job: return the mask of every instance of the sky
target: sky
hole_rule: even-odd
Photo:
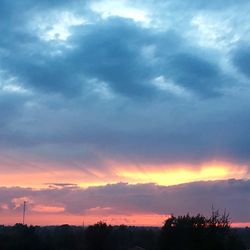
[[[210,215],[212,206],[221,211],[227,210],[234,225],[250,225],[250,45],[250,2],[246,0],[186,0],[84,0],[46,0],[42,1],[28,0],[0,0],[0,212],[0,224],[14,224],[22,221],[22,204],[27,201],[26,223],[39,225],[68,224],[91,224],[101,220],[113,224],[146,225],[160,226],[170,214],[181,215],[185,213]]]

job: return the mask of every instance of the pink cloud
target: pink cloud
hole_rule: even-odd
[[[17,215],[21,216],[21,206],[23,201],[27,200],[27,218],[31,217],[39,219],[39,217],[53,214],[58,217],[69,216],[83,218],[101,219],[106,217],[111,218],[116,218],[117,221],[122,218],[138,218],[153,215],[161,216],[163,218],[172,213],[177,215],[190,212],[194,214],[201,213],[207,215],[211,214],[211,205],[223,211],[225,208],[229,212],[233,222],[238,223],[245,223],[250,221],[249,206],[250,208],[250,180],[233,180],[219,181],[198,182],[172,186],[161,186],[154,184],[137,184],[133,185],[122,183],[95,187],[83,188],[73,186],[68,187],[40,189],[10,188],[0,188],[0,204],[5,204],[5,216]]]

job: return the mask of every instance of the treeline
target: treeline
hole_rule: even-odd
[[[81,227],[65,225],[60,226],[48,227],[28,226],[20,224],[13,226],[0,226],[0,250],[128,250],[132,249],[137,250],[141,249],[152,250],[233,250],[245,250],[250,247],[246,245],[250,235],[249,229],[239,230],[231,229],[227,214],[220,216],[218,212],[214,212],[210,218],[206,218],[201,215],[193,216],[187,215],[177,217],[173,216],[167,219],[162,228],[130,227],[124,225],[118,226],[110,226],[103,222],[99,222],[94,225],[85,228]]]

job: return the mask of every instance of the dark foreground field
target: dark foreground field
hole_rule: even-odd
[[[92,226],[87,227],[71,226],[67,225],[43,227],[33,226],[28,226],[20,224],[13,226],[0,226],[0,250],[94,250],[126,250],[130,249],[137,250],[197,250],[245,250],[250,248],[250,229],[246,228],[238,229],[231,229],[227,221],[221,217],[213,221],[212,217],[208,219],[199,215],[193,217],[186,215],[179,217],[172,217],[167,220],[162,228],[138,227],[128,227],[124,225],[118,226],[110,226],[105,223],[100,222]]]

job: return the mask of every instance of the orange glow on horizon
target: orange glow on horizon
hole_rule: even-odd
[[[231,225],[231,227],[238,228],[250,227],[250,222],[233,222]]]
[[[98,215],[93,216],[91,215],[83,215],[61,214],[40,214],[33,213],[27,214],[26,223],[29,225],[37,225],[41,226],[52,225],[63,225],[61,224],[78,225],[80,226],[84,224],[85,226],[92,225],[100,221],[106,222],[107,224],[114,225],[120,225],[125,224],[129,226],[152,226],[161,227],[166,219],[170,216],[168,215],[162,215],[151,213],[153,214],[143,214],[121,215],[106,215],[108,216]],[[13,225],[17,223],[21,223],[22,219],[21,215],[15,214],[10,215],[6,213],[1,220],[1,224],[9,225]]]
[[[65,208],[60,206],[56,206],[40,205],[35,205],[32,209],[32,211],[42,213],[60,213],[65,211]]]
[[[143,214],[121,215],[109,215],[105,216],[101,215],[78,215],[57,213],[47,213],[49,214],[43,213],[40,214],[34,213],[27,214],[26,223],[28,225],[48,226],[53,225],[60,225],[65,224],[82,226],[84,224],[85,226],[92,225],[100,221],[102,221],[108,224],[113,225],[141,226],[148,226],[161,227],[166,219],[171,215],[167,215],[153,214],[155,213],[149,214]],[[19,214],[12,214],[4,213],[0,216],[1,224],[8,225],[13,225],[17,223],[22,223],[22,217],[21,213]],[[250,227],[250,222],[233,222],[230,227],[239,227],[243,228],[246,227]]]

